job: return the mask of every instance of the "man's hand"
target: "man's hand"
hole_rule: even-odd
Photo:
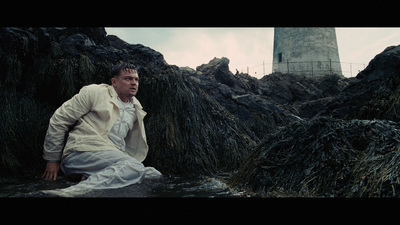
[[[42,176],[42,178],[44,178],[50,180],[56,180],[57,178],[58,172],[60,168],[60,162],[47,162],[46,169]]]

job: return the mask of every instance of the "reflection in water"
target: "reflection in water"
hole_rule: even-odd
[[[95,190],[89,193],[79,196],[80,197],[141,197],[139,198],[148,197],[219,197],[252,197],[245,193],[237,191],[227,186],[225,182],[226,175],[211,177],[204,176],[192,177],[166,177],[156,180],[145,180],[141,183],[118,189],[100,190]],[[28,177],[6,178],[0,178],[0,197],[51,197],[40,192],[40,190],[45,190],[63,188],[76,184],[76,181],[72,181],[63,176],[59,177],[58,181],[46,181],[40,178],[40,176],[26,176]]]

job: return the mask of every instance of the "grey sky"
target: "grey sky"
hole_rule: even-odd
[[[132,44],[141,44],[149,47],[163,54],[166,61],[171,65],[184,66],[188,66],[194,69],[201,64],[207,63],[215,57],[227,57],[230,61],[229,68],[233,72],[237,69],[242,72],[247,72],[247,67],[249,67],[249,74],[258,78],[263,77],[263,70],[267,74],[272,73],[273,33],[273,27],[259,28],[175,28],[158,28],[154,27],[142,28],[115,27],[111,28],[106,27],[107,34],[113,34],[118,36],[125,41]],[[339,50],[340,60],[343,62],[342,67],[343,74],[348,77],[356,75],[358,71],[363,69],[373,57],[383,51],[388,46],[400,44],[400,28],[349,28],[336,28],[336,32]],[[352,63],[351,67],[353,71],[350,71],[350,62]]]

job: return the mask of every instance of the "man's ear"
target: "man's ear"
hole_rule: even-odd
[[[116,81],[114,76],[112,79],[111,77],[111,84],[114,85]]]

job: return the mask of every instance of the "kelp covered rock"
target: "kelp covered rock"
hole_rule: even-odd
[[[160,53],[142,45],[131,45],[113,35],[107,36],[104,28],[0,28],[0,102],[3,107],[0,113],[0,141],[5,144],[0,149],[0,167],[7,172],[33,168],[41,170],[45,167],[42,158],[42,146],[49,119],[56,108],[75,94],[85,85],[93,83],[109,83],[110,78],[109,74],[113,65],[120,61],[132,61],[139,66],[140,90],[137,96],[148,113],[145,119],[146,132],[150,151],[145,163],[155,167],[165,174],[209,174],[219,171],[236,169],[257,141],[251,131],[241,124],[239,120],[199,87],[185,72],[175,66],[168,65]]]
[[[400,166],[400,125],[394,122],[377,120],[353,120],[347,121],[325,117],[320,117],[309,121],[304,121],[295,123],[266,138],[245,161],[237,173],[231,179],[231,183],[263,194],[267,196],[316,196],[339,197],[387,197],[398,196],[400,192],[399,170]]]
[[[333,74],[320,76],[314,78],[310,77],[302,76],[291,74],[274,73],[263,77],[260,81],[262,85],[263,95],[267,96],[277,104],[285,105],[293,108],[296,113],[302,118],[311,118],[313,117],[325,109],[327,103],[331,101],[335,97],[339,95],[352,79],[346,78],[342,76]]]
[[[258,145],[232,179],[232,183],[254,191],[258,191],[268,196],[333,196],[356,197],[398,197],[400,189],[399,167],[400,161],[399,117],[400,63],[400,46],[387,48],[370,62],[367,68],[355,78],[346,80],[347,84],[340,92],[335,95],[302,103],[299,110],[312,112],[306,117],[314,119],[301,121],[288,126],[264,139],[262,144]],[[319,111],[311,108],[316,106]]]
[[[246,74],[240,73],[234,75],[229,69],[229,60],[225,57],[212,59],[208,64],[203,64],[194,70],[188,70],[184,71],[205,93],[214,99],[220,105],[231,114],[240,121],[237,128],[250,135],[252,139],[258,142],[266,135],[271,132],[275,131],[278,127],[285,126],[291,122],[301,120],[290,106],[283,106],[275,102],[267,96],[263,94],[262,83],[257,79]]]
[[[336,74],[319,76],[314,78],[314,77],[303,76],[292,74],[273,73],[262,78],[260,80],[263,86],[263,94],[269,97],[279,104],[288,104],[297,107],[306,102],[323,98],[335,96],[337,95],[348,85],[347,78]]]
[[[256,143],[246,134],[246,130],[238,130],[238,122],[236,118],[222,108],[215,100],[211,98],[195,85],[192,80],[176,71],[170,70],[158,76],[147,76],[141,79],[141,101],[148,113],[145,122],[148,141],[151,149],[145,163],[156,166],[162,171],[175,174],[211,174],[220,170],[227,171],[238,168],[240,164],[248,154],[251,148]]]
[[[394,121],[400,121],[399,112],[400,108],[399,101],[400,69],[400,45],[386,48],[384,51],[373,58],[365,69],[359,73],[355,79],[352,79],[339,95],[326,104],[326,109],[322,115],[327,115],[337,118],[346,118],[350,119],[354,118],[365,119],[386,119]]]

